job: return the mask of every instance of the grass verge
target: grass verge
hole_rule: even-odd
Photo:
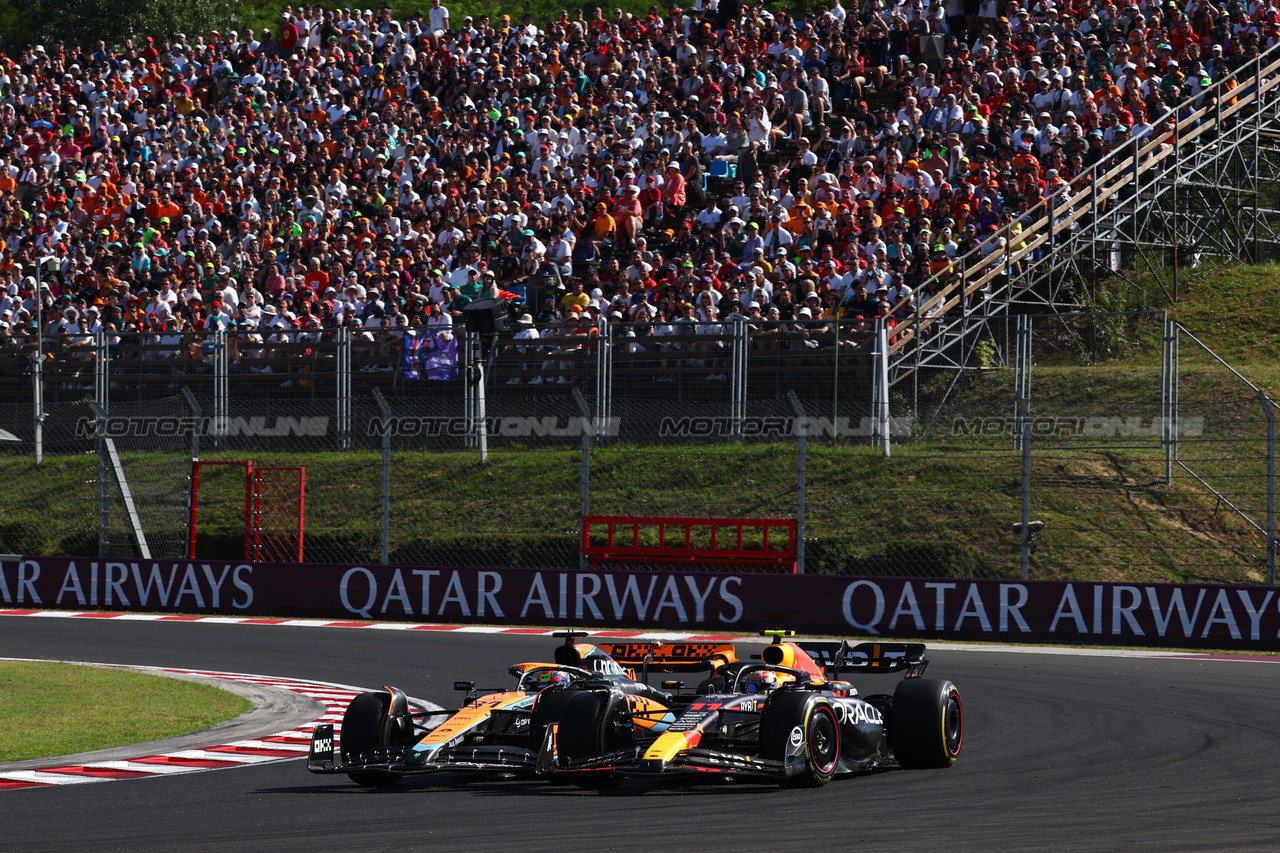
[[[0,661],[0,762],[58,756],[139,743],[197,731],[235,717],[251,708],[249,700],[212,686],[125,670],[51,662]]]

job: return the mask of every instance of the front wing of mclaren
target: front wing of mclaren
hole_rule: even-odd
[[[314,729],[306,767],[310,772],[320,774],[344,774],[373,771],[402,775],[423,775],[445,772],[489,772],[533,775],[539,754],[532,750],[510,745],[462,745],[437,749],[427,753],[415,751],[413,746],[381,747],[365,753],[358,762],[343,763],[336,749],[332,724],[321,724]]]

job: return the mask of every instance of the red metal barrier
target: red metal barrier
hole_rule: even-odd
[[[253,554],[248,559],[278,562],[303,562],[305,522],[305,467],[260,466],[254,469],[252,517],[253,541]]]
[[[245,468],[245,487],[243,511],[244,527],[244,560],[286,562],[303,560],[305,527],[305,467],[255,466],[251,460],[229,460],[225,461],[197,461],[192,464],[188,538],[188,559],[195,559],[199,509],[199,495],[202,467],[207,466],[240,466]]]
[[[207,466],[243,466],[245,470],[245,491],[243,512],[244,520],[244,547],[245,559],[250,559],[253,551],[253,535],[252,512],[254,469],[253,462],[248,460],[234,461],[196,461],[192,463],[191,486],[191,494],[189,504],[188,559],[195,560],[199,499],[200,475],[203,468]]]
[[[592,568],[603,568],[615,563],[668,564],[706,570],[739,570],[746,568],[775,572],[796,573],[796,522],[788,519],[750,519],[669,517],[584,516],[582,524],[582,552]],[[702,535],[694,535],[699,530],[707,531]]]

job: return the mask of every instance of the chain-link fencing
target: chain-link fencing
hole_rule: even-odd
[[[1184,477],[1175,476],[1169,463],[1176,450],[1195,437],[1194,431],[1178,433],[1171,415],[1170,335],[1175,326],[1152,314],[1100,314],[1024,318],[1019,330],[1025,341],[1024,368],[1030,378],[1024,392],[1032,418],[1026,428],[1031,446],[1029,522],[1043,524],[1034,541],[1033,577],[1111,581],[1257,581],[1259,565],[1239,535],[1245,529],[1240,519],[1219,512],[1213,497]]]
[[[754,525],[737,528],[725,523],[729,519],[795,519],[797,512],[797,456],[791,408],[771,393],[752,396],[749,389],[766,384],[770,366],[750,361],[745,324],[688,322],[612,323],[600,342],[608,372],[599,385],[604,402],[592,412],[602,419],[590,447],[588,510],[590,517],[653,519],[664,525],[665,539],[660,542],[657,522],[632,533],[631,546],[671,551],[615,564],[616,556],[595,562],[599,565],[624,565],[634,568],[676,568],[689,563],[682,554],[703,551],[707,565],[719,565],[720,553],[750,549],[780,553],[793,552],[797,543],[777,529],[765,543],[766,529]],[[591,545],[606,544],[603,526],[590,530]]]
[[[1170,331],[1174,369],[1170,401],[1171,425],[1178,437],[1169,467],[1171,480],[1190,492],[1209,495],[1193,512],[1184,513],[1180,518],[1207,552],[1226,552],[1236,556],[1247,581],[1275,582],[1276,500],[1276,404],[1262,390],[1246,380],[1188,331],[1175,324]]]
[[[1004,390],[1012,386],[1008,370],[996,365],[967,374],[904,362],[896,374],[877,375],[880,359],[862,349],[858,356],[867,363],[856,368],[861,375],[838,410],[837,428],[822,431],[827,435],[809,444],[810,532],[815,539],[807,551],[807,570],[818,572],[935,577],[998,577],[1016,573],[1016,550],[1005,529],[1017,512],[1018,492],[1008,473],[1017,466],[1010,443],[991,440],[991,420],[1008,417],[1010,406]],[[887,430],[881,427],[883,407],[888,409]],[[878,392],[885,378],[890,382],[887,395]],[[887,329],[885,342],[892,346],[895,336]],[[851,334],[867,333],[851,326]],[[821,412],[822,402],[811,404]]]
[[[0,427],[14,439],[0,442],[0,464],[27,487],[1,497],[0,547],[11,552],[181,558],[194,543],[197,557],[239,557],[247,543],[244,472],[214,465],[200,478],[198,512],[192,512],[192,460],[305,469],[305,561],[568,567],[584,565],[583,518],[667,520],[671,529],[634,528],[632,545],[672,549],[621,561],[634,569],[688,566],[687,552],[713,550],[777,552],[778,559],[741,565],[818,573],[922,576],[1262,581],[1274,564],[1266,533],[1274,528],[1274,404],[1159,313],[986,317],[974,313],[927,343],[950,360],[884,359],[901,327],[861,320],[796,325],[731,319],[715,323],[522,324],[493,335],[402,329],[274,339],[227,332],[101,339],[86,347],[13,352],[0,366]],[[742,519],[786,522],[795,533],[738,525]],[[606,533],[592,528],[587,551]]]

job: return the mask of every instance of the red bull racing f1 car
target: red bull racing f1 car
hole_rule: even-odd
[[[715,659],[711,676],[698,685],[692,698],[670,704],[661,718],[678,711],[675,721],[657,728],[636,725],[646,711],[636,711],[621,693],[611,688],[581,685],[559,710],[559,721],[546,727],[537,765],[538,774],[599,786],[614,784],[626,776],[691,775],[768,778],[790,786],[818,786],[841,774],[863,771],[891,762],[907,768],[948,767],[958,758],[963,738],[963,715],[958,689],[948,680],[921,678],[927,665],[922,644],[874,643],[851,646],[843,642],[790,642],[774,631],[774,639],[754,661]],[[906,673],[893,692],[861,696],[853,684],[838,677],[843,673]],[[655,668],[690,663],[687,655],[671,656],[671,647],[658,647],[648,654]],[[601,646],[622,664],[635,659],[638,647]]]

